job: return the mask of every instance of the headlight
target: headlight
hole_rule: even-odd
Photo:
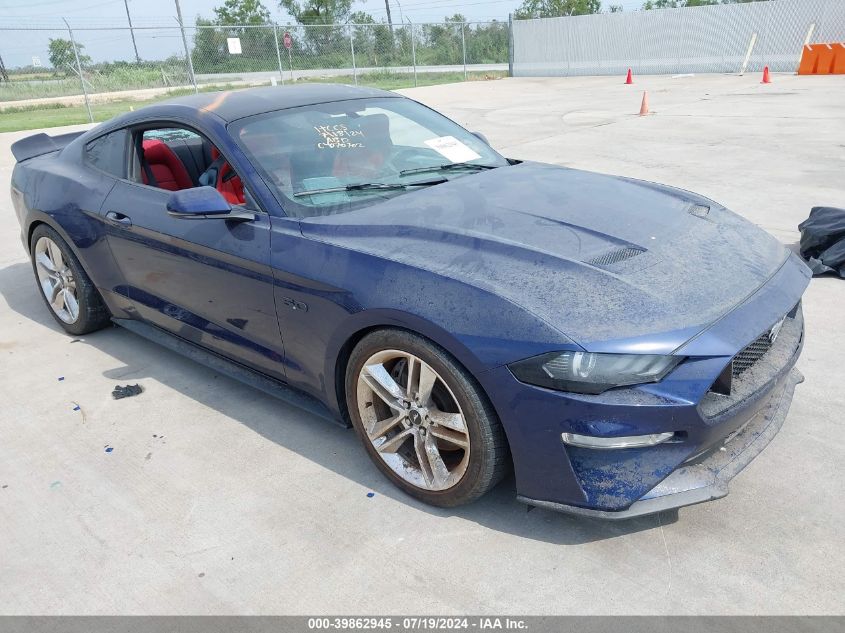
[[[549,353],[514,363],[508,366],[517,379],[523,382],[560,391],[567,391],[588,394],[599,394],[614,387],[633,385],[659,381],[684,359],[682,357],[672,356],[636,354],[613,354],[568,351]]]

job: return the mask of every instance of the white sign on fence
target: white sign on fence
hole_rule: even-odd
[[[240,38],[236,37],[227,38],[227,42],[228,50],[230,54],[241,54],[242,50]]]
[[[42,67],[42,63],[40,57],[38,56],[32,56],[32,66],[35,67]]]

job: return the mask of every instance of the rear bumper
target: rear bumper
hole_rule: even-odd
[[[799,370],[792,368],[768,394],[766,403],[744,426],[726,440],[722,446],[714,448],[706,455],[674,471],[640,499],[623,511],[605,511],[528,498],[520,495],[519,500],[531,505],[583,516],[614,520],[627,519],[700,503],[727,496],[729,482],[761,453],[782,427],[789,411],[796,385],[804,380]]]
[[[28,254],[30,246],[28,242],[27,225],[25,221],[26,210],[23,193],[12,184],[10,192],[12,202],[20,228],[20,238],[23,246]]]

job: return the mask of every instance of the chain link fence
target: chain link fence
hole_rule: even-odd
[[[804,43],[845,41],[845,0],[770,0],[761,2],[591,15],[572,17],[513,21],[514,52],[513,75],[518,76],[559,76],[620,74],[631,68],[639,74],[709,73],[737,73],[762,70],[765,65],[774,71],[791,72],[796,71]]]
[[[0,23],[0,131],[5,113],[64,108],[51,119],[66,122],[103,119],[164,96],[199,91],[307,81],[330,81],[391,89],[416,85],[503,76],[509,72],[516,76],[552,76],[620,74],[630,67],[643,74],[759,71],[766,64],[774,71],[795,71],[804,42],[845,41],[845,0],[771,0],[762,2],[504,22],[311,25],[216,25],[198,20],[196,25],[182,27],[178,20],[137,22],[133,28],[58,19],[49,25],[17,21],[13,24]]]
[[[421,81],[419,74],[448,73],[453,80],[468,78],[470,72],[506,71],[508,58],[508,24],[501,22],[483,23],[450,23],[389,25],[385,24],[231,27],[196,27],[186,30],[194,43],[191,56],[197,82],[201,85],[208,82],[265,80],[291,81],[329,79],[348,83],[374,85],[399,83],[415,85]],[[241,52],[233,55],[228,44],[233,40]]]
[[[177,21],[172,25],[139,25],[129,28],[64,22],[63,27],[49,28],[36,25],[0,26],[0,58],[4,59],[5,77],[0,72],[0,113],[25,109],[74,108],[89,120],[101,120],[149,101],[171,95],[199,91],[307,81],[329,81],[390,89],[425,84],[504,76],[508,69],[508,22],[414,24],[278,25],[198,25],[181,27]]]

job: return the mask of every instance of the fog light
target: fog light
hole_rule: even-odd
[[[562,433],[562,439],[565,444],[578,447],[596,449],[614,449],[635,448],[653,446],[666,441],[675,435],[671,432],[666,433],[620,437],[600,437],[590,436],[568,433]]]

